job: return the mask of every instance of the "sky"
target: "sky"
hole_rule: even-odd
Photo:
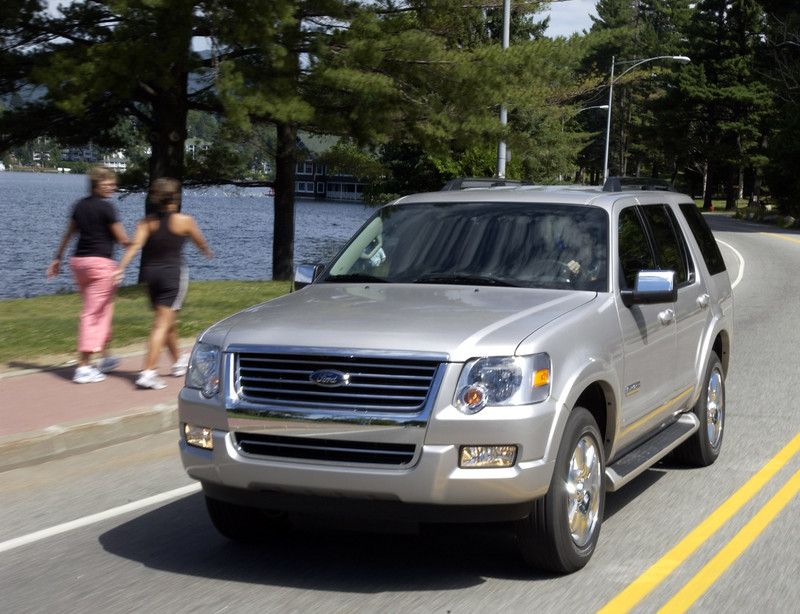
[[[588,30],[591,26],[590,14],[596,16],[595,5],[597,0],[568,0],[564,2],[553,2],[550,6],[549,14],[550,16],[550,23],[547,33],[550,36],[568,36],[573,33],[580,32],[585,29]]]

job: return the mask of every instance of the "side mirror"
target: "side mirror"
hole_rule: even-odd
[[[624,290],[620,292],[622,300],[626,307],[630,307],[636,304],[648,304],[669,303],[677,301],[677,290],[675,282],[675,271],[669,271],[643,270],[638,272],[634,290]]]
[[[314,282],[323,270],[325,265],[321,264],[315,264],[313,265],[306,264],[296,266],[292,289],[295,291],[300,289]]]

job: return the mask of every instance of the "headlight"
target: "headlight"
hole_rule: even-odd
[[[196,342],[192,352],[188,368],[187,387],[201,390],[202,394],[207,398],[211,398],[219,392],[220,374],[220,360],[221,352],[219,347],[208,344]]]
[[[467,363],[462,371],[459,381],[454,405],[463,412],[469,414],[478,412],[486,406],[514,406],[542,402],[548,397],[550,390],[550,360],[547,354],[541,353],[530,356],[512,357],[492,357],[476,359]]]

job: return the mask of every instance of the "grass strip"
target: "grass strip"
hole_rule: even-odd
[[[81,298],[76,292],[21,299],[0,300],[0,363],[7,363],[12,360],[71,353],[75,352],[78,318],[81,307]],[[243,308],[283,295],[289,291],[291,282],[253,281],[199,281],[190,283],[187,297],[179,314],[179,337],[193,337],[213,323]],[[144,286],[120,287],[115,304],[112,347],[121,347],[145,341],[148,335],[152,321],[152,313]]]

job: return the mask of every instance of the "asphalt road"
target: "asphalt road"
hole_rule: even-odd
[[[800,433],[800,415],[797,401],[800,336],[800,235],[713,216],[711,221],[734,281],[744,269],[736,289],[736,338],[728,381],[727,425],[722,455],[713,467],[693,471],[661,463],[618,493],[609,494],[599,549],[585,570],[567,577],[544,576],[524,569],[508,533],[500,527],[454,525],[410,533],[400,526],[364,530],[354,525],[297,517],[295,529],[271,547],[239,547],[218,536],[207,519],[201,495],[195,491],[158,503],[86,520],[84,526],[58,529],[21,545],[11,540],[192,484],[184,474],[176,453],[177,434],[167,433],[57,461],[0,474],[0,612],[452,612],[593,612],[610,603],[609,611],[656,612],[666,604],[673,611],[716,612],[797,612],[800,601],[800,498],[789,480],[800,471],[800,453],[776,455]],[[749,480],[765,467],[772,472],[758,485]],[[648,570],[649,584],[639,579]]]

